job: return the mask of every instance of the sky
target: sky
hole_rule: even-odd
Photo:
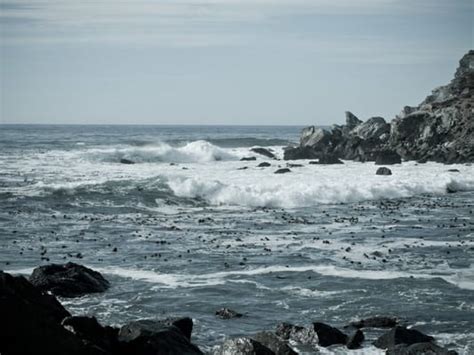
[[[474,47],[474,0],[74,0],[0,0],[0,123],[91,124],[186,124],[325,125],[344,122],[344,111],[350,110],[363,120],[378,115],[390,120],[406,105],[418,105],[434,88],[450,81],[463,54]]]

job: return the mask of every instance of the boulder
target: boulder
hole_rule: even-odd
[[[316,128],[315,126],[311,126],[303,129],[301,134],[300,141],[300,147],[310,147],[318,149],[319,148],[323,148],[330,142],[332,135],[330,131],[320,128]]]
[[[226,319],[239,318],[243,316],[243,315],[235,311],[228,308],[223,308],[219,310],[218,310],[215,312],[216,316],[217,316],[222,319]]]
[[[377,139],[382,141],[388,139],[390,132],[390,124],[387,123],[384,118],[380,117],[372,117],[366,121],[356,126],[351,133],[365,140],[370,139]]]
[[[30,279],[31,283],[43,291],[49,291],[55,295],[65,297],[76,297],[91,293],[105,292],[109,287],[109,282],[99,273],[81,265],[70,262],[66,264],[52,264],[38,267],[34,269]]]
[[[392,348],[399,344],[403,344],[410,345],[417,343],[433,342],[434,338],[414,329],[409,329],[400,326],[396,326],[389,331],[378,338],[374,343],[375,346],[379,348],[386,349]]]
[[[432,343],[417,343],[412,345],[407,346],[406,344],[400,344],[394,347],[387,350],[386,355],[455,355],[459,354],[455,351],[444,348],[439,346]]]
[[[149,319],[144,319],[131,322],[122,327],[119,332],[119,337],[121,341],[130,341],[142,336],[149,336],[167,327],[175,327],[190,341],[193,327],[193,323],[192,319],[188,317],[183,318],[169,318],[161,320]]]
[[[283,174],[291,172],[292,171],[288,168],[282,168],[277,170],[273,173],[278,174]]]
[[[284,160],[290,160],[311,159],[315,159],[319,158],[319,154],[313,148],[305,146],[301,146],[303,147],[287,147],[284,151]]]
[[[132,322],[122,327],[119,332],[118,337],[119,342],[118,351],[121,355],[138,355],[161,354],[190,355],[194,355],[203,354],[198,347],[192,344],[179,328],[173,325],[167,325],[159,322],[147,321]]]
[[[362,344],[365,339],[365,337],[363,333],[360,329],[357,329],[356,332],[349,337],[346,344],[348,349],[356,349],[360,348]]]
[[[123,158],[121,160],[120,158],[120,163],[122,164],[126,164],[130,165],[135,164],[135,162],[131,160]]]
[[[239,160],[241,161],[255,161],[256,159],[256,157],[244,157]]]
[[[265,156],[272,159],[276,159],[276,156],[270,150],[265,148],[258,147],[256,148],[251,148],[250,150],[255,153]]]
[[[343,164],[343,163],[336,155],[330,154],[323,154],[319,159],[318,163],[321,164]]]
[[[336,344],[346,344],[348,339],[347,335],[343,333],[339,330],[326,324],[317,322],[312,324],[318,336],[319,341],[319,345],[326,347]]]
[[[259,332],[252,337],[252,339],[258,342],[266,347],[272,351],[276,355],[294,355],[298,354],[288,345],[288,343],[274,333],[270,332]]]
[[[376,156],[375,163],[377,165],[387,165],[400,164],[401,162],[401,156],[397,153],[395,151],[387,150],[383,150],[378,152]]]
[[[104,354],[104,352],[84,344],[82,340],[64,328],[61,324],[62,319],[70,315],[59,303],[54,296],[46,294],[34,286],[22,276],[14,276],[0,271],[0,354],[43,354],[60,355],[69,354],[73,355]]]
[[[392,175],[392,171],[389,168],[385,167],[381,167],[377,169],[376,174],[377,175]]]
[[[375,317],[366,318],[364,319],[352,322],[349,325],[358,329],[363,328],[390,328],[395,327],[398,323],[398,319],[394,317],[379,316],[375,316]]]
[[[275,355],[275,353],[271,350],[262,344],[250,338],[244,337],[239,338],[231,339],[226,340],[215,352],[214,350],[214,355]]]
[[[271,164],[267,162],[263,162],[257,165],[259,166],[256,167],[270,167],[271,165]]]
[[[298,326],[288,323],[280,323],[277,327],[275,332],[277,336],[285,340],[294,342],[306,345],[316,346],[318,343],[318,337],[314,329],[302,327],[303,326]]]

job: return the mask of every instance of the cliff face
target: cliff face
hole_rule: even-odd
[[[328,154],[334,155],[343,159],[365,161],[375,160],[378,154],[389,151],[396,152],[405,160],[435,161],[449,163],[474,161],[474,50],[471,50],[463,57],[452,81],[447,85],[437,88],[417,107],[405,107],[399,115],[388,124],[382,117],[373,117],[365,122],[361,121],[350,112],[346,112],[346,124],[341,126],[334,125],[331,131],[310,127],[303,129],[299,148],[288,148],[285,152],[285,159],[309,159],[318,158]]]

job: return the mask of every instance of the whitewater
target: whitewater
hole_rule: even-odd
[[[306,325],[317,320],[340,326],[360,317],[376,315],[393,315],[431,335],[462,354],[474,353],[474,225],[472,214],[474,207],[474,166],[467,164],[446,165],[430,162],[423,164],[411,161],[391,166],[392,176],[378,176],[373,162],[364,163],[347,161],[339,165],[310,164],[309,160],[283,161],[283,148],[297,143],[301,127],[158,126],[2,126],[0,132],[0,268],[13,273],[28,274],[38,265],[55,262],[76,261],[100,271],[111,281],[112,287],[107,293],[62,301],[73,313],[94,315],[105,324],[122,324],[128,320],[166,316],[191,316],[196,323],[195,342],[206,351],[226,338],[271,329],[283,321]],[[244,313],[245,317],[224,323],[214,316],[215,309],[229,307]],[[276,155],[274,159],[255,153],[252,148],[264,148]],[[274,174],[279,168],[290,168],[289,174]],[[367,335],[370,341],[380,334],[376,331]],[[376,354],[381,351],[370,347],[363,350]],[[329,353],[338,351],[317,349]]]

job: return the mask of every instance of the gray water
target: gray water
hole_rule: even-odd
[[[134,319],[189,315],[196,322],[192,340],[206,351],[230,337],[274,329],[278,323],[285,321],[305,325],[319,320],[340,327],[363,316],[390,315],[399,317],[401,322],[434,336],[440,343],[465,354],[474,353],[474,225],[472,215],[474,208],[474,176],[472,166],[404,163],[394,168],[394,177],[375,177],[373,165],[347,162],[341,167],[305,165],[282,177],[273,174],[274,166],[286,164],[251,153],[253,146],[267,147],[281,157],[283,146],[298,142],[300,127],[112,126],[5,126],[0,126],[0,268],[10,272],[27,274],[36,266],[49,263],[77,262],[99,270],[111,283],[111,288],[103,294],[61,300],[72,313],[94,315],[104,324],[118,325]],[[215,317],[214,312],[221,307],[228,307],[245,314],[241,319],[223,320]],[[368,345],[381,331],[371,331],[364,352],[381,352]],[[272,162],[271,170],[255,167],[261,161]],[[256,162],[238,161],[242,156],[256,156]],[[133,165],[119,164],[122,157],[136,161]],[[446,185],[457,187],[457,193],[446,194]],[[334,348],[331,352],[348,352]]]

